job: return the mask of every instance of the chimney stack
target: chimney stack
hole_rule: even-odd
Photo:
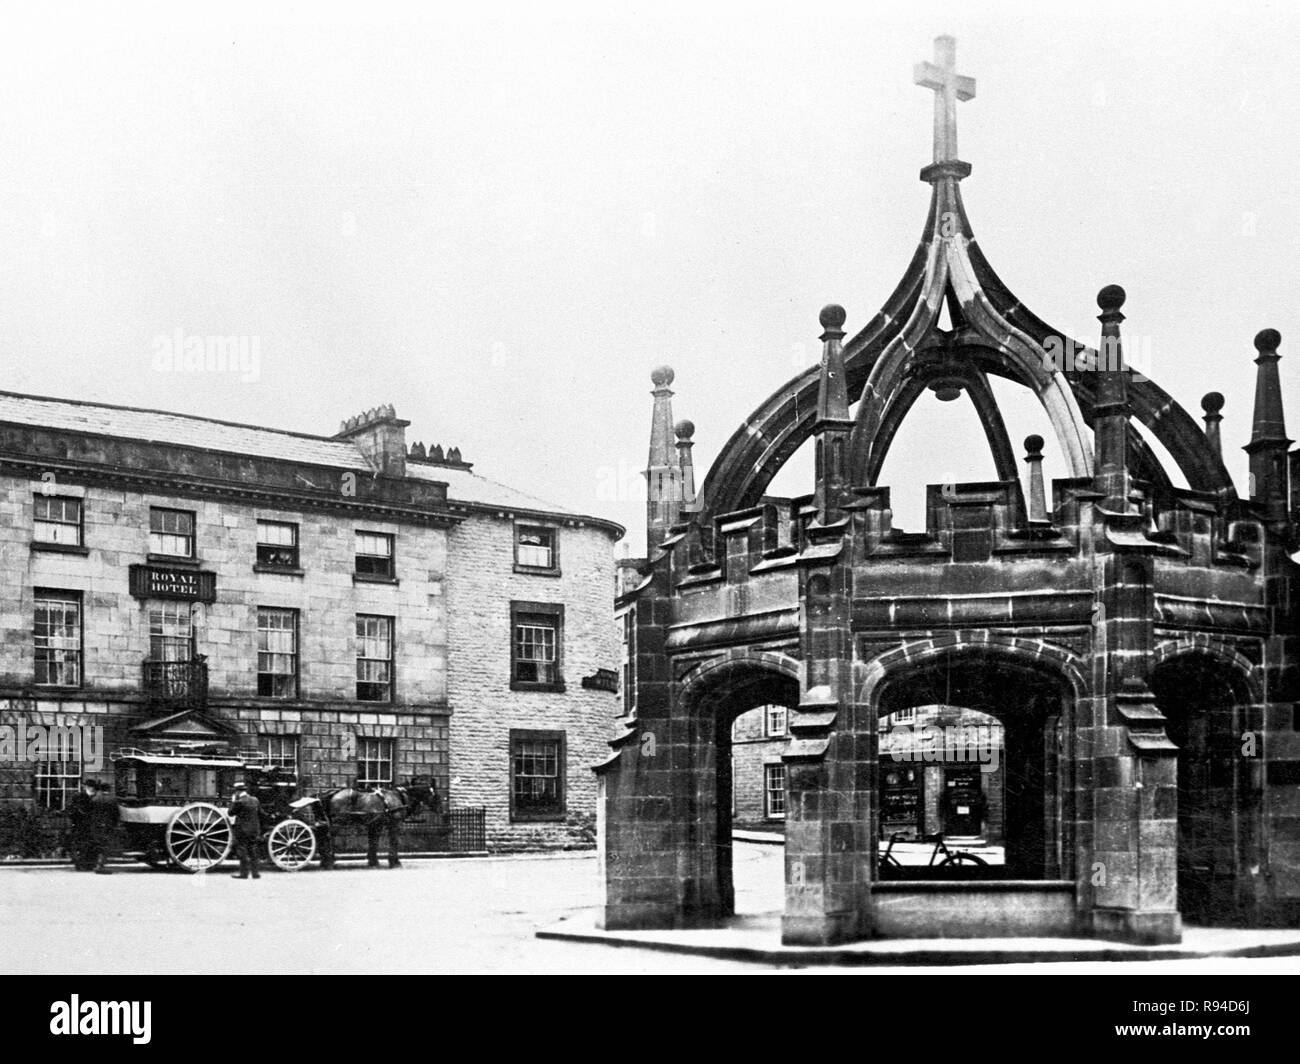
[[[411,422],[397,418],[392,404],[385,404],[343,421],[335,439],[351,442],[357,446],[375,473],[381,476],[398,478],[405,477],[407,452],[404,430]]]

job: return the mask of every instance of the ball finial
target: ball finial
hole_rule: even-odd
[[[1029,455],[1036,456],[1040,456],[1044,446],[1044,440],[1042,436],[1035,434],[1031,434],[1024,439],[1024,448]]]
[[[693,422],[687,419],[683,419],[675,424],[675,434],[678,439],[684,441],[688,441],[693,437],[695,430]]]
[[[1264,329],[1257,334],[1254,340],[1254,346],[1258,352],[1275,352],[1281,341],[1280,333],[1275,329]]]
[[[659,387],[670,385],[675,378],[675,374],[672,368],[666,365],[661,365],[652,370],[651,375],[652,383]]]
[[[1097,296],[1097,304],[1104,311],[1116,311],[1122,307],[1126,299],[1126,294],[1122,286],[1111,284],[1101,289]]]
[[[1205,394],[1201,400],[1201,405],[1204,412],[1211,415],[1218,414],[1224,406],[1225,402],[1225,398],[1221,393],[1213,391]]]
[[[846,319],[846,312],[843,307],[835,304],[830,304],[822,308],[819,315],[819,321],[824,330],[837,330],[842,328]]]

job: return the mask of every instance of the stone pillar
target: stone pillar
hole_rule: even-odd
[[[822,329],[823,354],[820,367],[816,423],[814,427],[815,445],[815,468],[814,501],[821,523],[828,524],[840,516],[840,508],[846,500],[849,486],[848,445],[854,422],[850,415],[846,376],[842,348],[843,330],[846,314],[842,307],[832,304],[823,308],[819,318]]]
[[[805,605],[801,651],[808,668],[805,692],[791,722],[792,739],[785,755],[788,789],[785,866],[786,900],[781,939],[787,944],[828,944],[852,940],[871,933],[870,882],[874,876],[876,844],[872,829],[877,783],[877,735],[869,709],[857,705],[852,684],[852,639],[850,628],[852,569],[843,553],[849,541],[844,520],[828,527],[815,522],[806,530],[808,547],[801,585]]]
[[[1098,293],[1097,302],[1102,311],[1099,317],[1102,327],[1097,370],[1097,393],[1093,411],[1094,418],[1095,482],[1098,491],[1104,495],[1103,509],[1112,513],[1128,512],[1132,508],[1129,499],[1129,473],[1127,461],[1128,407],[1127,387],[1128,369],[1124,362],[1119,327],[1124,318],[1121,309],[1126,299],[1124,290],[1119,285],[1108,285]]]
[[[681,460],[674,445],[675,434],[673,422],[671,385],[675,376],[670,366],[660,366],[652,371],[651,379],[654,386],[650,444],[645,474],[647,481],[647,557],[654,559],[657,550],[681,518],[683,501]]]
[[[689,795],[695,751],[690,736],[674,726],[674,690],[665,653],[665,624],[668,613],[668,561],[657,564],[652,583],[635,603],[637,708],[635,721],[628,721],[626,733],[611,743],[616,753],[596,769],[599,776],[598,832],[602,844],[600,856],[604,895],[598,923],[607,929],[670,928],[681,925],[682,893],[679,864],[683,842],[679,832],[679,810]]]
[[[1048,520],[1042,465],[1044,440],[1037,434],[1026,437],[1024,441],[1026,453],[1025,460],[1029,467],[1029,487],[1027,503],[1027,516],[1030,524],[1046,524]]]
[[[1284,926],[1300,926],[1300,578],[1286,554],[1284,539],[1269,533],[1264,554],[1265,601],[1273,613],[1274,633],[1264,644],[1263,662],[1257,673],[1266,703],[1250,707],[1246,728],[1259,737],[1262,757],[1246,761],[1256,787],[1251,793],[1263,806],[1258,822],[1259,836],[1255,853],[1262,855],[1262,883],[1255,884],[1256,911],[1261,922]]]
[[[1250,465],[1250,498],[1262,512],[1267,529],[1282,539],[1286,538],[1289,523],[1288,500],[1289,489],[1288,452],[1292,440],[1287,438],[1278,365],[1280,357],[1277,351],[1281,338],[1276,330],[1264,329],[1255,338],[1257,374],[1251,440],[1246,446]]]
[[[1181,921],[1177,908],[1177,749],[1164,732],[1164,720],[1146,679],[1151,666],[1154,615],[1153,560],[1147,551],[1136,548],[1114,551],[1100,557],[1099,622],[1095,629],[1094,682],[1101,695],[1076,711],[1090,723],[1078,730],[1079,741],[1089,753],[1079,772],[1085,783],[1080,796],[1091,802],[1093,816],[1087,832],[1090,847],[1079,877],[1091,903],[1090,926],[1097,935],[1147,943],[1168,943],[1181,941]]]
[[[1216,392],[1209,392],[1204,395],[1201,401],[1206,440],[1209,447],[1216,457],[1222,458],[1222,450],[1220,426],[1223,419],[1221,412],[1225,401],[1223,394]]]

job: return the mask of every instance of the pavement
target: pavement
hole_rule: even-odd
[[[602,943],[615,948],[640,948],[689,956],[736,960],[778,967],[860,967],[877,966],[918,968],[1083,963],[1148,963],[1159,961],[1283,960],[1300,972],[1300,930],[1187,928],[1179,945],[1146,946],[1089,938],[891,939],[856,942],[832,947],[782,946],[779,913],[746,915],[730,920],[725,928],[689,930],[607,931],[595,927],[594,913],[575,919],[567,919],[538,932],[539,937],[588,944]]]
[[[331,872],[265,873],[259,881],[234,881],[227,871],[194,876],[119,865],[109,877],[74,872],[68,867],[0,866],[0,973],[139,973],[420,973],[765,974],[785,970],[897,974],[916,970],[903,957],[866,969],[833,968],[812,957],[770,962],[535,937],[539,929],[591,930],[598,897],[594,854],[577,854],[408,861],[399,869],[346,865]],[[1300,957],[1219,957],[1130,963],[1081,958],[1072,963],[976,965],[960,969],[971,973],[1143,972],[1300,973]],[[757,925],[781,907],[781,847],[740,842],[734,850],[738,913]]]
[[[326,873],[314,868],[297,873],[265,872],[256,882],[231,879],[232,866],[204,875],[152,871],[141,865],[115,866],[111,877],[75,872],[69,867],[0,866],[0,974],[454,973],[529,973],[658,974],[754,971],[753,967],[730,961],[672,957],[536,939],[536,928],[590,911],[597,901],[596,862],[591,852],[581,854],[405,861],[401,869],[348,864]]]

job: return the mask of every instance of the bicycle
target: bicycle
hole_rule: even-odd
[[[952,850],[944,843],[942,833],[919,836],[915,841],[934,844],[934,849],[931,854],[927,867],[951,867],[955,866],[988,867],[987,862],[977,855],[963,850]],[[880,858],[879,866],[882,870],[889,867],[900,868],[905,866],[891,853],[896,842],[911,841],[905,833],[893,833],[890,838],[888,846]],[[945,858],[936,865],[935,860],[941,853]]]

